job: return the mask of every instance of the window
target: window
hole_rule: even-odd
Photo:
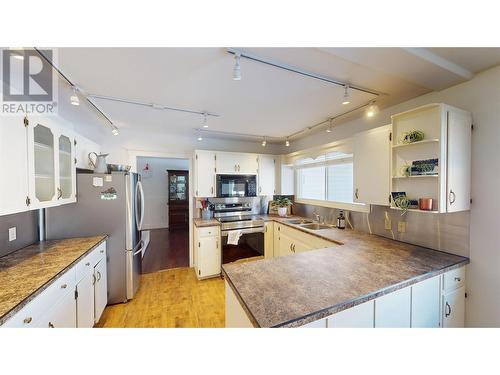
[[[347,154],[339,152],[331,152],[314,158],[307,158],[298,160],[295,164],[297,187],[297,195],[298,199],[353,203],[353,161],[352,154]]]

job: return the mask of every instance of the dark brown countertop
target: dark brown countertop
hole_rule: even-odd
[[[351,230],[328,229],[313,231],[284,223],[282,218],[271,216],[263,218],[278,222],[328,240],[342,243],[343,245],[325,249],[311,251],[288,256],[245,263],[238,263],[223,265],[223,273],[252,321],[256,327],[290,327],[299,326],[328,316],[343,310],[469,263],[467,258]]]
[[[105,240],[108,236],[96,236],[90,237],[47,241],[34,244],[0,258],[0,325],[23,307],[67,271],[70,267]]]
[[[202,227],[219,226],[220,224],[220,222],[216,219],[207,219],[195,218],[193,220],[196,227]]]

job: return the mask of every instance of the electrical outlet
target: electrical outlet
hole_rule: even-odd
[[[406,231],[407,223],[403,221],[399,221],[398,224],[398,232],[401,233],[405,233]]]
[[[16,240],[17,236],[16,227],[12,227],[11,229],[10,227],[8,231],[9,235],[9,241],[12,241]]]
[[[386,231],[387,230],[391,230],[392,228],[392,221],[390,217],[386,216],[384,222]]]

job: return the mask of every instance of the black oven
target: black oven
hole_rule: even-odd
[[[216,196],[220,198],[243,197],[255,197],[257,192],[256,179],[256,175],[234,175],[218,174],[217,177],[216,192]]]

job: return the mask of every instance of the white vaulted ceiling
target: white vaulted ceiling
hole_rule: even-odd
[[[59,65],[62,71],[79,87],[87,93],[152,103],[198,111],[207,111],[218,114],[218,118],[209,117],[209,130],[230,133],[283,137],[374,99],[372,94],[353,91],[351,104],[347,106],[340,104],[344,88],[242,58],[241,63],[242,81],[232,81],[233,56],[223,48],[60,48],[59,53]],[[277,62],[385,93],[377,102],[383,107],[399,103],[434,90],[440,90],[471,78],[474,73],[500,64],[500,49],[476,48],[440,48],[418,49],[388,48],[242,48],[240,49]],[[168,111],[99,99],[94,99],[95,104],[119,127],[171,134],[194,135],[194,129],[202,126],[202,116]]]

